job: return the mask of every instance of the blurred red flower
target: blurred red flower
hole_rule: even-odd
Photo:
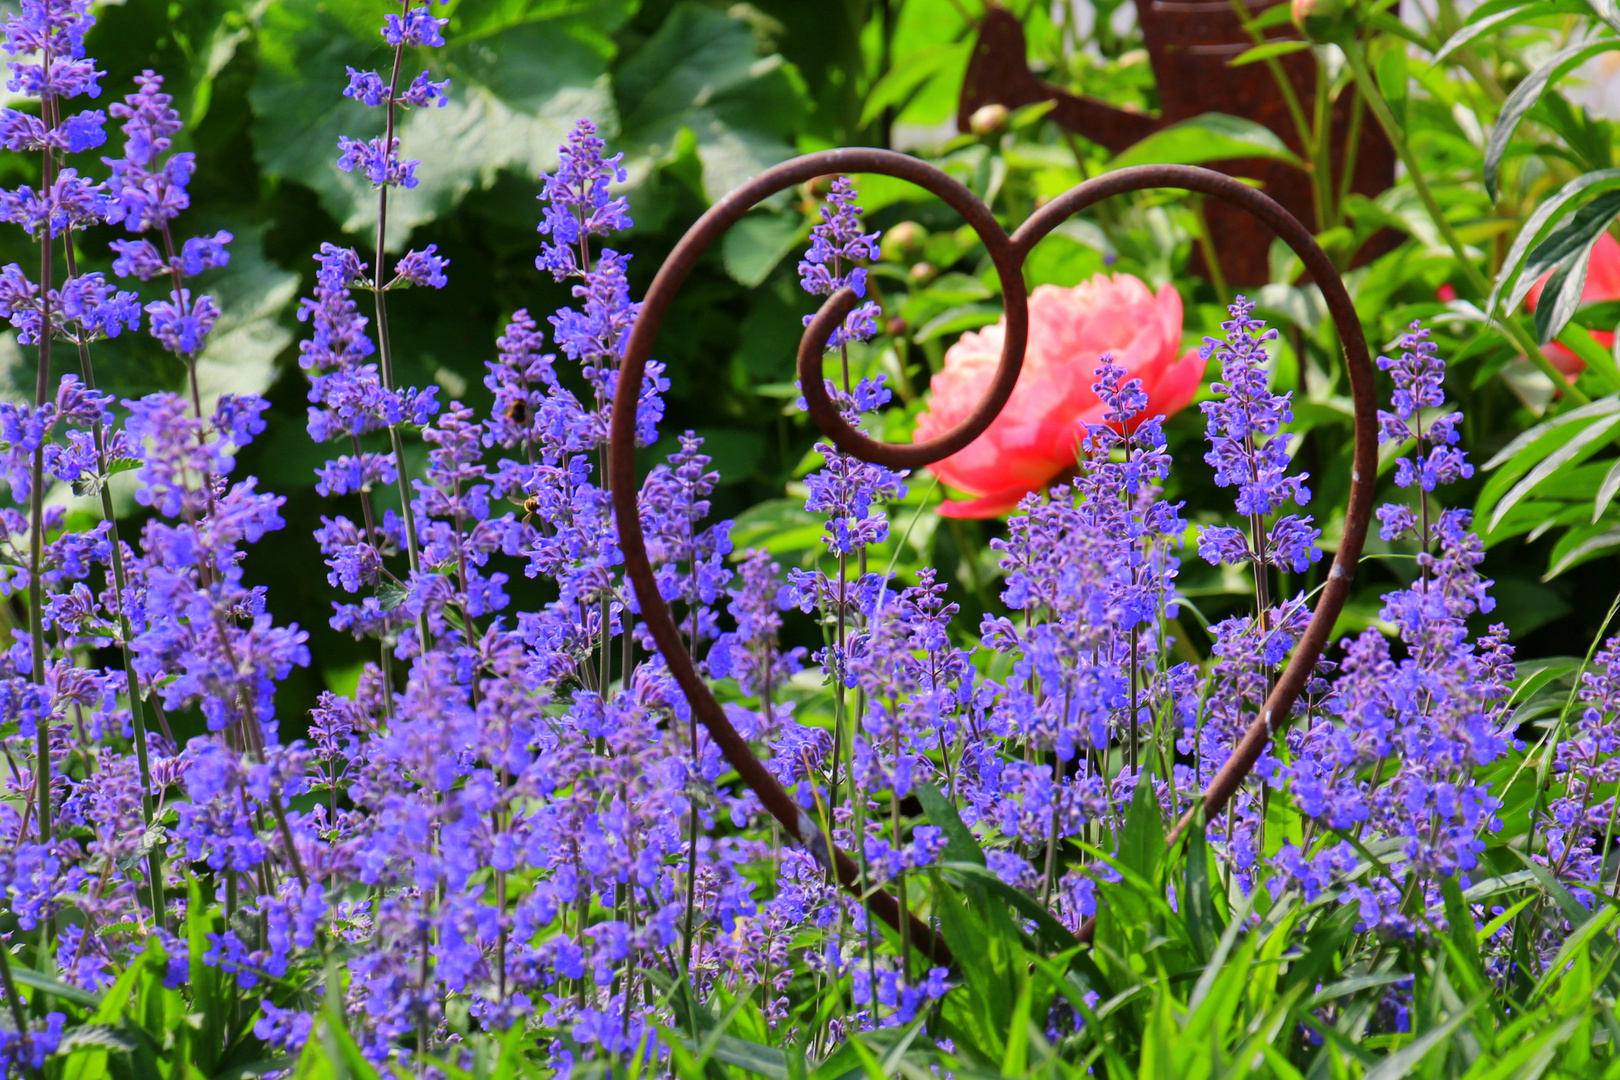
[[[1031,294],[1029,343],[1019,381],[1007,405],[987,430],[968,447],[930,467],[942,482],[977,498],[946,502],[939,511],[946,517],[983,518],[1006,513],[1026,493],[1045,486],[1075,464],[1085,422],[1100,422],[1104,409],[1092,389],[1100,357],[1109,353],[1131,378],[1141,379],[1149,398],[1145,416],[1170,415],[1188,405],[1200,385],[1206,363],[1195,350],[1179,354],[1183,317],[1181,296],[1171,284],[1154,293],[1141,280],[1128,274],[1098,275],[1074,287],[1040,286]],[[915,436],[919,441],[942,434],[966,417],[983,396],[998,363],[1005,332],[1004,320],[982,331],[965,333],[946,353],[943,370],[933,378],[930,406],[918,418]]]

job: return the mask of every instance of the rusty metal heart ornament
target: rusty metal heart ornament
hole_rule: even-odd
[[[861,891],[859,869],[797,804],[732,726],[684,645],[670,609],[659,592],[640,521],[634,453],[636,410],[649,358],[673,298],[702,254],[748,211],[777,192],[816,178],[836,174],[880,174],[914,183],[954,208],[978,234],[997,270],[1003,291],[1007,333],[991,387],[970,415],[949,432],[923,443],[879,443],[846,422],[826,392],[822,365],[828,339],[858,301],[847,287],[829,296],[805,330],[797,356],[801,388],[818,428],[841,451],[890,468],[922,468],[960,451],[985,431],[1003,409],[1019,379],[1028,330],[1028,307],[1022,267],[1030,251],[1063,221],[1105,198],[1143,189],[1174,188],[1218,198],[1266,226],[1293,249],[1321,290],[1340,337],[1352,395],[1355,425],[1353,465],[1344,534],[1306,630],[1258,715],[1203,793],[1202,814],[1211,819],[1223,809],[1276,733],[1282,730],[1348,596],[1372,514],[1377,454],[1373,365],[1353,304],[1334,266],[1302,223],[1269,196],[1219,172],[1191,166],[1149,165],[1123,169],[1088,180],[1047,203],[1009,237],[985,205],[959,182],[925,162],[889,150],[863,148],[829,150],[795,158],[767,170],[714,204],[677,243],[652,282],[626,344],[612,411],[609,472],[620,545],[645,625],[690,705],[732,767],[793,839],[814,853],[869,910],[897,931],[906,920],[914,946],[936,964],[950,965],[951,953],[938,933],[882,890]],[[1178,841],[1199,812],[1194,808],[1175,825],[1169,842]],[[1087,921],[1077,937],[1089,943],[1095,922]]]

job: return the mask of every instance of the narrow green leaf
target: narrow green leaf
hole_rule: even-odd
[[[1209,868],[1209,850],[1205,834],[1205,826],[1201,809],[1189,829],[1185,849],[1185,860],[1180,909],[1196,955],[1201,959],[1207,959],[1215,945],[1221,929],[1212,896]]]
[[[1494,529],[1508,511],[1541,483],[1567,465],[1599,449],[1601,445],[1599,441],[1620,423],[1620,414],[1611,414],[1595,421],[1532,468],[1502,499],[1494,508],[1487,531]]]
[[[1376,81],[1396,120],[1403,129],[1408,126],[1407,105],[1410,78],[1407,65],[1407,51],[1405,46],[1397,41],[1389,41],[1378,61],[1376,72]]]
[[[1199,164],[1212,161],[1248,158],[1266,158],[1282,161],[1303,168],[1303,163],[1271,129],[1250,120],[1218,112],[1209,112],[1160,130],[1138,142],[1114,159],[1109,168],[1117,169],[1135,165],[1168,163]]]
[[[1138,780],[1120,837],[1119,860],[1147,881],[1153,881],[1166,853],[1165,835],[1162,810],[1150,773],[1144,769]]]
[[[1508,251],[1486,304],[1486,311],[1494,316],[1505,290],[1521,280],[1521,268],[1531,249],[1541,243],[1564,213],[1569,204],[1579,196],[1588,192],[1595,196],[1620,185],[1620,169],[1607,169],[1581,175],[1567,183],[1551,196],[1541,200],[1521,227]],[[1521,299],[1538,275],[1530,275],[1530,281],[1511,294]],[[1501,309],[1510,313],[1519,301],[1515,298]]]
[[[1507,299],[1505,310],[1512,311],[1528,294],[1542,275],[1572,264],[1578,258],[1584,263],[1586,254],[1598,237],[1620,213],[1620,191],[1608,191],[1599,194],[1556,228],[1530,252],[1521,275]],[[1546,302],[1548,289],[1543,291],[1542,303]]]
[[[1310,42],[1296,39],[1286,40],[1269,41],[1250,48],[1227,63],[1229,67],[1242,66],[1306,50],[1312,47]]]
[[[1616,4],[1615,0],[1585,0],[1590,10],[1612,29],[1620,34],[1620,5]]]
[[[1499,167],[1513,134],[1523,117],[1536,104],[1549,82],[1591,57],[1620,47],[1620,39],[1603,39],[1595,42],[1584,41],[1561,49],[1517,85],[1504,104],[1488,139],[1484,162],[1484,178],[1487,190],[1493,199],[1497,197]]]
[[[1595,526],[1585,530],[1573,530],[1562,537],[1549,556],[1549,568],[1540,580],[1549,581],[1577,565],[1604,552],[1620,546],[1620,527]]]
[[[1494,0],[1470,12],[1467,23],[1448,39],[1434,57],[1434,64],[1438,65],[1458,49],[1493,29],[1500,30],[1516,24],[1551,15],[1570,14],[1581,14],[1587,11],[1586,5],[1579,0]]]
[[[1606,511],[1620,488],[1620,458],[1611,466],[1602,483],[1594,503],[1592,521],[1595,525]]]
[[[781,1049],[730,1036],[722,1035],[717,1041],[713,1051],[713,1059],[746,1069],[752,1074],[771,1080],[790,1080],[786,1054]]]
[[[1483,1002],[1483,998],[1475,1000],[1442,1024],[1429,1030],[1411,1043],[1383,1060],[1366,1074],[1365,1080],[1397,1080],[1408,1075],[1433,1049],[1447,1041],[1456,1030]]]
[[[1488,460],[1483,467],[1487,471],[1494,470],[1511,460],[1522,451],[1557,429],[1579,421],[1620,411],[1620,397],[1607,397],[1561,414],[1518,435]]]
[[[943,853],[944,861],[970,863],[985,867],[986,859],[980,846],[960,817],[953,802],[945,797],[933,784],[916,785],[913,790],[931,824],[943,831],[947,842]]]
[[[1558,340],[1586,362],[1590,371],[1602,377],[1609,386],[1609,393],[1620,391],[1620,365],[1617,365],[1612,352],[1599,344],[1585,326],[1571,322],[1558,333]]]
[[[17,983],[67,1002],[93,1009],[97,1007],[100,1001],[100,996],[61,982],[31,969],[17,965],[12,966],[12,976]]]

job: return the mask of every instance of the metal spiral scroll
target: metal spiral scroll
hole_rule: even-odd
[[[950,966],[952,955],[940,935],[882,890],[861,891],[857,865],[825,836],[740,737],[697,670],[656,582],[640,520],[634,455],[636,414],[648,359],[671,301],[702,254],[750,209],[777,192],[824,175],[874,173],[906,180],[930,192],[959,212],[980,237],[997,270],[1005,298],[1006,332],[998,369],[984,398],[965,420],[936,439],[907,445],[876,441],[846,423],[824,388],[823,363],[828,338],[858,301],[846,287],[829,296],[804,332],[797,359],[801,388],[817,427],[843,452],[892,468],[926,467],[966,447],[990,425],[1007,402],[1021,373],[1029,313],[1021,267],[1030,250],[1061,222],[1104,198],[1143,189],[1176,188],[1216,197],[1246,211],[1290,245],[1321,290],[1343,346],[1354,407],[1355,435],[1352,480],[1343,537],[1314,611],[1289,663],[1253,722],[1204,792],[1202,814],[1211,819],[1224,808],[1276,732],[1287,724],[1292,707],[1323,650],[1348,594],[1372,514],[1377,452],[1373,369],[1360,323],[1338,272],[1306,228],[1270,197],[1221,173],[1191,166],[1150,165],[1121,169],[1084,182],[1046,204],[1009,237],[983,203],[961,184],[929,164],[892,151],[865,148],[830,150],[799,157],[767,170],[714,204],[687,232],[658,271],[628,338],[613,405],[609,470],[619,541],[645,624],[691,707],[741,778],[792,837],[832,868],[842,886],[862,899],[870,911],[896,930],[907,919],[912,943],[934,963]],[[1176,843],[1197,815],[1192,809],[1174,826],[1169,842]],[[1087,920],[1077,938],[1090,943],[1095,920]]]

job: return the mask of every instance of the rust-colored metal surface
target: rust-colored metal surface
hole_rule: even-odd
[[[1240,786],[1274,733],[1283,729],[1346,601],[1371,518],[1377,462],[1374,371],[1359,321],[1343,282],[1309,230],[1273,198],[1219,172],[1190,166],[1152,165],[1117,170],[1079,185],[1046,205],[1008,237],[987,209],[966,188],[933,166],[898,153],[877,149],[839,149],[803,156],[771,168],[717,202],[680,240],[656,275],[625,347],[612,414],[610,468],[614,512],[626,568],[648,629],[696,715],[737,773],[794,840],[813,852],[877,916],[895,929],[907,921],[915,947],[937,964],[951,964],[951,953],[941,937],[882,890],[861,892],[858,868],[767,770],[732,724],[698,671],[656,582],[640,521],[634,449],[636,410],[648,361],[675,295],[698,260],[747,211],[776,192],[828,174],[881,174],[914,182],[955,208],[981,237],[1003,281],[1007,332],[995,379],[975,410],[954,429],[927,443],[880,443],[845,423],[825,389],[823,367],[828,338],[858,300],[847,287],[828,297],[802,336],[798,357],[801,385],[816,426],[842,451],[892,467],[920,468],[950,455],[976,439],[998,415],[1016,385],[1023,358],[1028,316],[1021,267],[1029,252],[1064,220],[1103,199],[1141,189],[1174,188],[1210,196],[1287,243],[1319,284],[1342,341],[1354,408],[1356,444],[1344,535],[1308,626],[1262,710],[1203,795],[1205,818],[1214,818]],[[1190,814],[1177,824],[1170,841],[1178,840],[1193,818]],[[1087,923],[1079,937],[1089,942],[1094,925]]]
[[[1138,16],[1161,102],[1160,112],[1152,117],[1070,92],[1039,79],[1028,67],[1025,32],[1015,14],[993,5],[984,14],[959,101],[958,128],[966,132],[973,111],[993,102],[1013,108],[1049,100],[1057,102],[1050,116],[1061,126],[1118,153],[1160,128],[1212,111],[1239,116],[1270,128],[1298,155],[1304,147],[1271,69],[1265,63],[1226,66],[1253,44],[1229,0],[1139,0]],[[1269,236],[1229,204],[1212,203],[1206,213],[1212,243],[1226,281],[1250,286],[1268,281]],[[1221,173],[1260,180],[1264,191],[1301,221],[1315,222],[1310,176],[1296,167],[1268,159],[1235,159],[1210,165]],[[1371,197],[1393,185],[1395,152],[1370,116],[1360,124],[1351,190]],[[1305,51],[1277,58],[1308,117],[1313,107],[1317,66]],[[1331,113],[1332,146],[1331,169],[1336,184],[1345,166],[1353,94],[1341,94]],[[1363,259],[1387,249],[1394,236],[1387,233],[1375,237],[1360,254]],[[1268,39],[1285,40],[1298,37],[1289,24],[1267,30]],[[1274,5],[1275,0],[1246,0],[1254,15]]]

